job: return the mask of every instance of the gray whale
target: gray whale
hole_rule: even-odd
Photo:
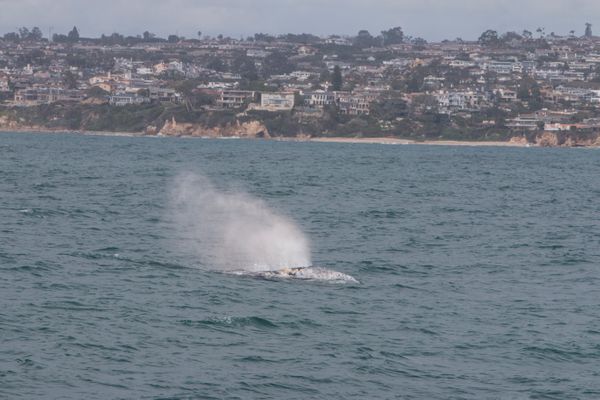
[[[340,272],[324,268],[311,266],[312,267],[288,268],[283,268],[278,270],[260,271],[232,271],[231,274],[242,276],[248,276],[271,280],[280,280],[293,279],[341,283],[360,283],[358,280],[351,276]]]

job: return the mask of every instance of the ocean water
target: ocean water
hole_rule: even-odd
[[[490,148],[299,143],[260,141],[109,137],[50,134],[0,133],[0,399],[600,399],[600,151],[587,149]],[[206,177],[220,190],[246,192],[274,212],[294,221],[310,242],[312,264],[355,277],[360,284],[320,280],[260,279],[217,272],[199,254],[177,244],[196,240],[180,228],[171,201],[174,182],[184,173]]]

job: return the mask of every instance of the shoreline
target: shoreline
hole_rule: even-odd
[[[322,138],[311,138],[306,141],[326,143],[340,143],[363,144],[376,144],[399,145],[424,145],[447,146],[458,146],[481,147],[534,147],[535,145],[526,143],[494,141],[468,141],[446,140],[433,140],[417,141],[413,140],[387,137],[373,138],[356,138],[334,137],[328,138],[324,137]]]
[[[33,127],[10,128],[0,127],[0,133],[22,133],[45,134],[73,134],[87,136],[133,137],[164,138],[171,137],[175,138],[198,139],[222,139],[226,140],[237,139],[295,142],[333,143],[354,144],[408,145],[449,146],[480,147],[518,147],[522,148],[537,147],[542,147],[536,144],[510,141],[470,141],[448,140],[428,140],[420,141],[391,137],[372,137],[367,138],[351,137],[284,137],[262,138],[236,137],[209,137],[184,135],[180,136],[162,135],[149,135],[142,132],[106,131],[88,131],[61,129],[53,129]],[[595,148],[600,146],[576,146],[574,147]],[[568,146],[554,146],[557,147],[570,147]]]
[[[89,136],[107,136],[130,137],[135,137],[150,136],[140,132],[111,131],[84,131],[80,130],[58,129],[38,128],[40,127],[12,128],[0,127],[0,133],[22,133],[45,134],[73,134]]]

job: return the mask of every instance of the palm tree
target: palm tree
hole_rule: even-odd
[[[535,31],[540,34],[540,38],[543,38],[545,35],[545,28],[541,27],[540,27]]]

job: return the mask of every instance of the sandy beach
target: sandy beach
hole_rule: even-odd
[[[47,134],[75,134],[93,136],[118,136],[135,137],[148,136],[141,132],[108,131],[86,131],[78,130],[58,129],[54,129],[31,127],[10,128],[6,127],[0,127],[0,133],[24,133]]]
[[[486,142],[480,141],[455,141],[443,140],[437,141],[433,140],[421,141],[417,141],[405,139],[381,137],[382,138],[357,138],[335,137],[328,138],[312,138],[307,140],[313,142],[338,143],[373,144],[407,145],[415,144],[420,145],[458,146],[470,146],[475,147],[484,146],[488,147],[492,146],[509,147],[529,147],[533,145],[527,144],[516,142],[512,142],[490,141]]]
[[[303,142],[330,143],[363,144],[407,145],[425,145],[448,146],[492,147],[535,147],[536,145],[527,143],[507,141],[471,141],[433,140],[419,141],[390,137],[367,138],[337,137],[290,138],[282,138],[277,137],[269,139],[257,139],[260,140],[275,140],[280,141]],[[58,129],[44,129],[22,128],[18,129],[12,128],[0,128],[0,132],[31,133],[60,133],[77,134],[93,136],[115,136],[138,137],[170,137],[159,135],[146,135],[141,132],[82,131]],[[190,136],[183,135],[176,137],[187,138],[205,138],[207,137]],[[232,137],[223,137],[215,139],[232,139]],[[241,139],[239,136],[234,138]]]

